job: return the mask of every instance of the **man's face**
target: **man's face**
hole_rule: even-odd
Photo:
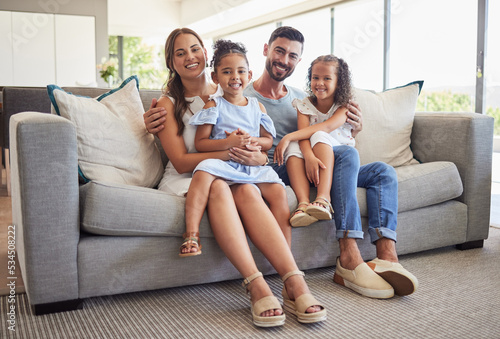
[[[292,41],[283,37],[279,37],[270,44],[272,45],[265,44],[264,49],[264,54],[266,57],[266,69],[272,79],[280,82],[283,81],[292,74],[296,66],[301,59],[302,45],[299,41]]]

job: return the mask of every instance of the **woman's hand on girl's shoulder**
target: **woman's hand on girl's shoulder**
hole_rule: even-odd
[[[163,106],[157,104],[164,100],[161,97],[159,101],[155,98],[153,98],[149,110],[143,114],[143,118],[145,126],[148,132],[152,134],[156,134],[160,131],[164,129],[164,124],[165,120],[166,110]]]

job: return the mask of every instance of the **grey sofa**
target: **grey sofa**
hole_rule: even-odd
[[[77,141],[74,125],[63,117],[39,112],[51,110],[46,88],[4,88],[4,114],[10,115],[10,134],[13,222],[16,228],[18,256],[29,301],[37,314],[80,308],[84,299],[90,297],[205,283],[242,278],[217,246],[205,215],[201,227],[203,255],[191,258],[178,258],[178,251],[184,227],[184,198],[170,195],[154,189],[111,184],[100,182],[79,183],[77,169]],[[399,255],[454,245],[461,249],[480,247],[488,236],[490,207],[493,118],[472,113],[416,113],[411,138],[413,155],[423,163],[396,168],[399,178],[398,251]],[[335,260],[339,253],[333,222],[322,221],[305,228],[292,229],[292,250],[300,269],[304,270],[335,265]],[[358,188],[358,197],[366,238],[358,243],[364,259],[375,258],[375,251],[366,231],[367,224],[366,194],[364,189]],[[258,265],[265,275],[275,273],[269,262],[250,244]],[[72,93],[94,97],[103,93],[105,89],[69,88]],[[159,91],[140,91],[146,111],[152,98],[160,95]],[[291,189],[287,187],[291,211],[297,202]]]

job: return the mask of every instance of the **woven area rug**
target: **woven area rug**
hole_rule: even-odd
[[[25,294],[16,295],[14,326],[9,325],[9,305],[7,297],[0,297],[1,338],[220,338],[296,338],[301,337],[334,338],[500,338],[500,228],[490,228],[490,236],[482,249],[460,251],[450,247],[400,257],[402,264],[419,278],[420,289],[413,295],[385,300],[368,299],[331,282],[335,267],[306,271],[306,278],[313,293],[328,308],[328,319],[323,323],[307,325],[299,324],[292,314],[287,314],[285,327],[262,329],[252,325],[249,302],[240,281],[227,282],[86,299],[82,310],[41,316],[33,316]],[[278,276],[274,275],[266,278],[275,294],[280,296],[282,285]]]

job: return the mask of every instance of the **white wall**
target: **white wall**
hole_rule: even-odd
[[[91,0],[79,1],[57,0],[0,0],[0,11],[11,12],[24,12],[60,15],[90,16],[95,18],[95,34],[94,38],[95,42],[94,62],[99,63],[102,57],[108,57],[108,23],[107,0]],[[11,43],[5,44],[5,34],[1,39],[3,49]],[[3,78],[3,72],[0,72],[0,86],[5,85]],[[93,72],[97,77],[97,70],[94,66]],[[7,27],[0,25],[0,32]],[[4,58],[0,58],[3,62]]]
[[[157,40],[163,43],[170,32],[174,29],[181,26],[180,14],[181,6],[179,1],[153,0],[108,0],[108,31],[109,35],[145,37],[151,40]]]

